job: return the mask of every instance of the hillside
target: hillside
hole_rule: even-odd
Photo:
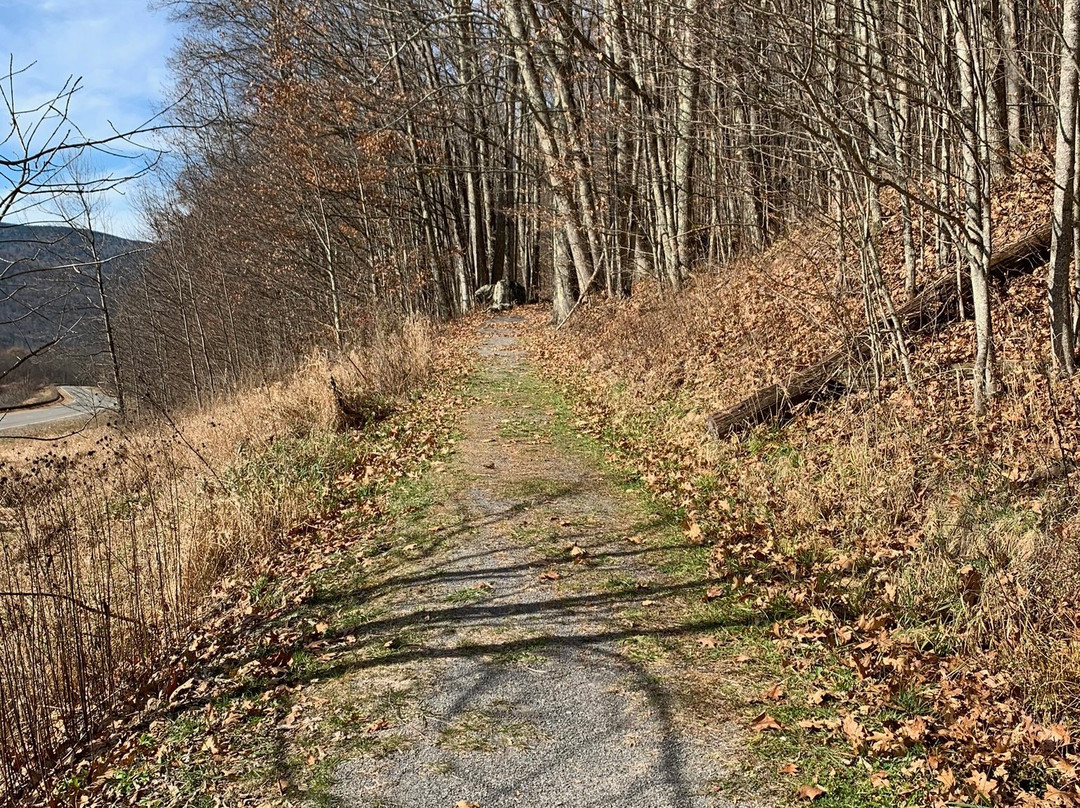
[[[17,372],[0,384],[16,385],[23,393],[42,383],[92,383],[96,381],[93,363],[104,346],[94,252],[101,261],[106,293],[114,299],[143,263],[146,244],[102,233],[86,234],[68,227],[48,225],[33,226],[5,225],[0,227],[0,307],[0,373],[7,370],[23,357],[55,342],[48,351],[21,366]]]
[[[1080,504],[1075,485],[1080,383],[1054,372],[1046,340],[1045,269],[993,286],[992,302],[1001,391],[982,418],[972,415],[971,367],[975,330],[971,319],[942,324],[906,341],[913,376],[909,385],[896,357],[851,366],[848,393],[797,409],[793,418],[749,428],[717,442],[706,435],[705,418],[821,359],[866,325],[859,294],[844,281],[831,229],[820,220],[797,228],[764,254],[698,274],[681,296],[644,293],[629,301],[597,301],[557,334],[533,325],[533,356],[580,406],[580,426],[608,446],[611,461],[631,467],[658,499],[685,514],[684,535],[710,548],[709,568],[720,592],[767,616],[783,668],[782,688],[811,700],[765,706],[788,735],[786,747],[758,728],[765,755],[792,754],[804,768],[815,744],[838,745],[880,782],[866,792],[892,805],[880,790],[902,781],[916,804],[1074,804],[1073,738],[1077,695],[1075,606],[1080,600]],[[995,245],[1006,245],[1048,222],[1051,185],[1046,161],[1035,155],[994,197]],[[903,301],[899,224],[887,202],[878,247],[891,294]],[[844,773],[821,775],[822,787],[849,795],[835,804],[868,804]],[[926,253],[923,283],[944,274]],[[841,694],[823,681],[854,676]]]
[[[0,226],[0,260],[11,263],[23,260],[37,260],[43,263],[51,262],[55,264],[88,261],[92,259],[85,234],[65,225],[25,225],[5,224]],[[147,243],[96,231],[92,236],[97,241],[99,252],[103,257],[108,258],[145,247]]]

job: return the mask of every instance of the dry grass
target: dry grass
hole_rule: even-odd
[[[336,362],[314,355],[293,376],[269,387],[247,390],[202,411],[174,416],[168,423],[134,428],[95,428],[55,444],[12,442],[5,446],[0,474],[0,776],[10,797],[38,777],[54,758],[85,739],[132,696],[160,653],[182,637],[206,590],[224,573],[272,553],[292,527],[332,505],[336,480],[353,468],[362,437],[342,428],[344,417],[329,382],[332,375],[344,400],[377,416],[423,386],[442,367],[430,324],[409,320],[398,330]]]

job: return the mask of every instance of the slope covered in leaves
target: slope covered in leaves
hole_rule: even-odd
[[[1078,797],[1075,703],[1080,692],[1075,614],[1080,598],[1080,505],[1071,480],[1080,407],[1080,386],[1048,373],[1042,279],[1027,276],[993,292],[1003,393],[981,420],[970,415],[970,371],[974,326],[966,320],[909,342],[915,386],[909,389],[893,363],[881,382],[794,420],[715,444],[704,435],[703,417],[813,361],[865,323],[857,303],[837,281],[834,240],[825,226],[809,226],[765,254],[700,276],[678,299],[645,293],[628,302],[592,304],[557,334],[536,325],[530,330],[535,357],[579,401],[583,426],[603,439],[618,462],[630,467],[662,501],[685,512],[687,533],[711,545],[717,597],[736,597],[759,610],[791,677],[822,669],[843,671],[855,684],[841,696],[828,686],[810,688],[805,705],[781,704],[754,723],[764,738],[777,731],[773,721],[809,745],[824,737],[849,750],[849,764],[863,767],[869,782],[901,778],[909,804],[1072,804]],[[1050,190],[1033,156],[996,201],[999,245],[1013,240],[1046,221]],[[889,217],[879,242],[883,268],[899,300],[903,253],[898,222]],[[820,772],[825,792],[801,797],[828,800],[828,772]],[[928,252],[925,278],[939,276]]]
[[[832,221],[816,221],[802,227],[760,255],[744,257],[716,272],[700,273],[685,292],[675,297],[650,285],[639,285],[628,303],[592,302],[578,317],[575,330],[596,340],[599,351],[588,351],[591,372],[627,374],[641,379],[640,393],[665,399],[672,388],[684,389],[684,399],[705,412],[727,408],[762,386],[784,381],[793,369],[812,364],[867,327],[856,234],[849,233],[841,240]],[[1017,165],[994,199],[995,249],[1016,241],[1048,222],[1052,188],[1046,156],[1034,152]],[[1041,301],[1031,297],[1041,283],[1036,278],[997,290],[996,310],[1005,363],[1023,358],[1031,332],[1029,317],[1042,315]],[[883,229],[877,239],[882,272],[897,306],[905,301],[902,221],[896,194],[886,193],[883,200]],[[964,341],[968,332],[960,328],[935,336],[935,347],[951,343],[952,354],[939,347],[930,355],[915,353],[913,362],[924,365],[924,375],[956,362],[970,362],[971,347]],[[919,288],[958,269],[954,252],[948,265],[939,268],[929,218],[915,218],[915,239],[927,243],[918,261]]]

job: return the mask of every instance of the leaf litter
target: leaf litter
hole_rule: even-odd
[[[811,223],[768,251],[692,280],[683,294],[671,298],[644,281],[629,301],[587,300],[570,326],[552,334],[537,318],[521,327],[533,360],[572,402],[578,428],[599,441],[612,465],[643,484],[659,504],[679,512],[686,537],[709,548],[708,570],[718,581],[701,598],[705,604],[735,603],[767,622],[770,645],[799,694],[796,743],[825,779],[866,784],[843,787],[851,793],[885,792],[894,804],[1072,805],[1080,802],[1078,729],[1071,711],[1080,687],[1075,661],[1076,573],[1062,566],[1080,538],[1080,504],[1069,471],[1076,463],[1075,425],[1080,419],[1080,383],[1048,378],[1039,364],[1044,353],[1042,281],[1030,276],[993,291],[1006,389],[987,417],[973,424],[959,366],[971,356],[972,325],[962,321],[910,345],[919,388],[911,392],[894,376],[827,406],[800,413],[794,423],[715,444],[704,438],[703,419],[818,358],[861,326],[855,298],[838,297],[820,266],[834,264],[828,229]],[[993,203],[1008,214],[994,234],[998,244],[1015,240],[1046,221],[1049,182],[1044,158],[1031,154]],[[887,216],[880,249],[887,281],[902,295],[899,217]],[[824,784],[812,782],[791,792],[806,801],[825,798]],[[726,658],[739,665],[766,664],[740,650]],[[727,643],[704,640],[699,651],[719,655]],[[821,758],[823,743],[844,757],[838,772],[835,755]],[[748,726],[770,717],[749,711]]]

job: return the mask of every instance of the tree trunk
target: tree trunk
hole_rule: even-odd
[[[685,18],[679,21],[684,28],[680,43],[680,53],[677,84],[674,172],[673,192],[675,196],[674,217],[676,240],[677,267],[672,280],[674,288],[678,288],[691,263],[690,249],[691,221],[695,148],[694,139],[700,82],[697,68],[698,54],[698,17],[700,9],[700,0],[684,0]]]
[[[1075,180],[1077,116],[1077,46],[1080,39],[1080,0],[1066,0],[1063,12],[1063,35],[1061,51],[1056,136],[1052,255],[1047,279],[1052,353],[1056,366],[1068,376],[1074,372],[1075,341],[1073,309],[1073,293],[1070,273],[1074,250]]]
[[[1016,8],[1016,0],[1001,0],[1001,13],[1003,34],[1005,99],[1007,127],[1010,151],[1015,153],[1024,147],[1021,128],[1023,102],[1021,76],[1019,61],[1019,41]]]
[[[973,374],[973,407],[976,414],[981,414],[996,391],[995,360],[989,290],[987,275],[990,252],[987,204],[984,176],[990,168],[983,158],[987,154],[985,84],[981,80],[980,54],[972,47],[973,37],[980,31],[979,8],[972,0],[956,0],[967,5],[958,9],[954,20],[960,91],[962,178],[965,194],[964,240],[972,292],[972,306],[976,327],[976,350]]]

